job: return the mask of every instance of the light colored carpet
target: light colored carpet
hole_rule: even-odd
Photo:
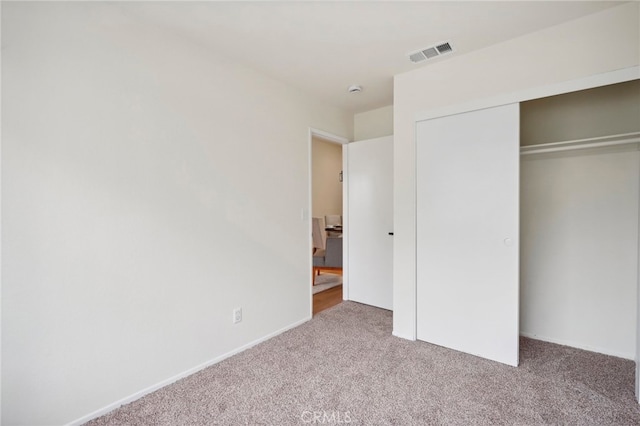
[[[324,291],[342,284],[343,283],[343,279],[342,275],[329,273],[324,272],[319,275],[315,276],[315,280],[312,289],[314,294]]]
[[[392,312],[350,302],[344,302],[315,316],[311,321],[175,383],[89,423],[93,425],[278,425],[351,423],[366,425],[640,425],[640,407],[634,399],[634,362],[529,339],[521,340],[521,366],[515,368],[422,342],[412,342],[391,336]]]

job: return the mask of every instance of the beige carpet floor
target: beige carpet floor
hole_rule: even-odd
[[[391,335],[392,317],[391,312],[351,302],[344,302],[315,316],[311,321],[90,422],[89,425],[274,425],[323,424],[395,425],[640,425],[640,407],[634,399],[635,362],[528,339],[521,339],[520,367],[514,368],[426,343],[403,340]]]

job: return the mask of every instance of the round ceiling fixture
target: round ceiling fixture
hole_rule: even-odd
[[[362,87],[358,85],[352,85],[348,88],[348,92],[351,93],[358,93],[362,91]]]

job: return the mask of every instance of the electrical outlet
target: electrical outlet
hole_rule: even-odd
[[[242,310],[241,308],[237,308],[233,310],[233,323],[236,324],[242,321]]]

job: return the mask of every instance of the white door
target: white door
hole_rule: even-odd
[[[518,364],[519,300],[519,104],[502,106],[418,122],[416,131],[417,189],[417,337],[421,340],[515,366]]]
[[[354,301],[386,309],[392,309],[392,267],[393,245],[393,207],[393,137],[380,138],[350,143],[344,146],[346,173],[347,204],[345,230],[346,243],[345,288],[345,298]]]

